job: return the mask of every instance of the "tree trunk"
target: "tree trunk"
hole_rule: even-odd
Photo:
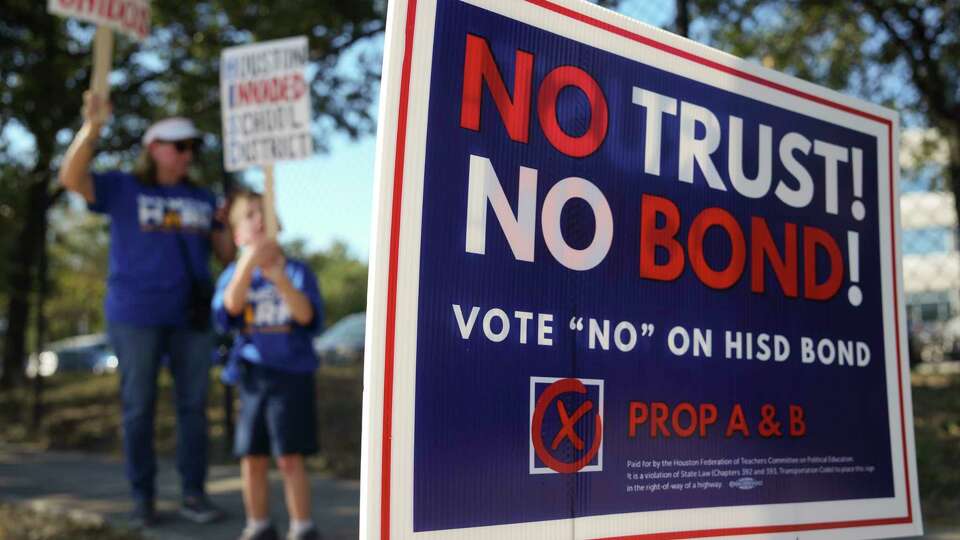
[[[37,356],[37,372],[34,377],[33,394],[33,412],[31,420],[31,428],[34,433],[39,432],[44,412],[43,396],[44,378],[40,372],[40,355],[46,346],[47,322],[44,308],[47,298],[48,283],[49,251],[47,243],[49,221],[46,216],[46,210],[49,206],[45,200],[44,209],[44,218],[41,222],[39,249],[39,261],[36,279],[38,284],[35,311],[35,352]]]
[[[8,388],[22,384],[24,379],[24,366],[26,351],[26,337],[29,320],[30,302],[30,295],[34,282],[34,272],[40,252],[40,247],[45,238],[41,237],[47,218],[47,207],[48,203],[46,170],[38,173],[39,179],[31,183],[28,189],[28,210],[25,223],[19,234],[9,275],[7,288],[9,295],[7,310],[8,323],[7,332],[4,337],[3,358],[3,373],[0,386]]]
[[[948,162],[945,167],[946,182],[954,196],[954,205],[958,221],[955,225],[956,230],[958,231],[957,238],[960,239],[960,119],[954,125],[942,130],[942,135],[946,141],[948,149]]]
[[[685,37],[689,37],[689,24],[690,24],[688,0],[676,0],[675,4],[676,8],[676,20],[675,24],[677,33]]]

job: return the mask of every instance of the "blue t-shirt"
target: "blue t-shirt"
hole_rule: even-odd
[[[215,295],[212,303],[215,322],[220,330],[237,330],[234,354],[247,361],[284,371],[297,373],[310,372],[317,368],[318,362],[311,339],[322,326],[323,314],[323,305],[316,279],[311,269],[302,262],[288,259],[285,266],[285,273],[295,288],[307,296],[313,308],[314,317],[308,325],[300,325],[293,320],[289,309],[272,282],[264,278],[259,268],[255,269],[247,296],[247,303],[241,315],[230,317],[224,305],[225,291],[236,270],[236,263],[231,263],[218,278]]]
[[[93,176],[95,201],[87,206],[90,210],[110,216],[109,276],[105,304],[106,319],[111,322],[145,326],[167,325],[187,326],[192,280],[210,280],[208,264],[211,249],[210,236],[213,227],[221,225],[213,220],[216,203],[214,196],[208,190],[184,183],[171,186],[147,186],[130,173],[113,171]]]

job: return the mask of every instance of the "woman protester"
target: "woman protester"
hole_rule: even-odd
[[[105,308],[109,336],[119,361],[125,466],[134,501],[133,520],[143,527],[156,523],[154,429],[157,378],[163,357],[167,357],[174,382],[177,429],[176,465],[180,474],[182,494],[180,515],[199,523],[214,521],[224,515],[206,497],[207,441],[206,401],[213,345],[209,309],[212,288],[208,264],[211,249],[224,264],[234,258],[233,238],[218,219],[214,194],[190,181],[188,173],[202,136],[189,119],[177,117],[157,121],[143,134],[141,154],[132,173],[117,171],[91,174],[90,167],[103,123],[110,113],[110,103],[88,91],[84,96],[83,124],[67,151],[58,177],[64,187],[83,196],[90,210],[110,216],[109,272]]]

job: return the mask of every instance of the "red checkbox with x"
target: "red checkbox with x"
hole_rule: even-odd
[[[530,474],[569,473],[602,471],[603,407],[603,381],[590,379],[531,377],[530,422]],[[568,407],[567,402],[572,396],[577,403]]]

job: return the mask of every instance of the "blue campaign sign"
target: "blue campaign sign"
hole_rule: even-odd
[[[741,61],[585,3],[568,0],[409,0],[390,4],[382,93],[365,382],[361,538],[655,539],[708,537],[877,538],[919,534],[920,521],[897,241],[897,113]]]

